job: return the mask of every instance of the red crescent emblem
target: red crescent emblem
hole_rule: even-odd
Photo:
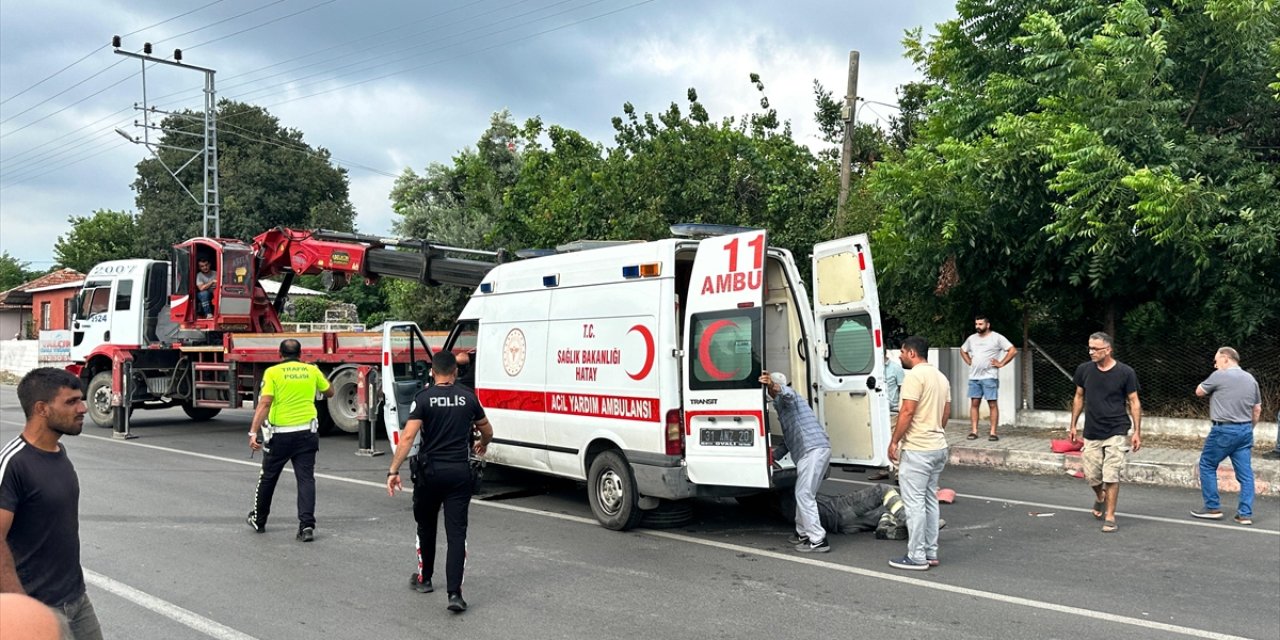
[[[635,332],[639,333],[645,341],[646,353],[645,363],[637,373],[626,372],[632,380],[641,380],[648,376],[652,369],[655,359],[655,342],[652,334],[648,328],[643,325],[636,325],[629,329],[628,333]]]
[[[729,326],[735,326],[730,320],[722,319],[710,324],[703,333],[698,347],[698,360],[704,370],[713,378],[717,380],[729,380],[735,378],[738,374],[738,368],[731,372],[725,372],[717,368],[711,360],[710,353],[711,340],[717,332]]]

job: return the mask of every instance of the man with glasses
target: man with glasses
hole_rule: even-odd
[[[1141,449],[1141,407],[1138,395],[1139,386],[1136,374],[1132,368],[1114,359],[1112,339],[1107,333],[1095,332],[1087,339],[1090,361],[1080,365],[1073,376],[1076,389],[1072,407],[1069,437],[1071,441],[1077,441],[1077,424],[1082,411],[1086,414],[1082,459],[1085,477],[1096,494],[1092,512],[1095,519],[1103,520],[1102,532],[1116,532],[1115,512],[1118,498],[1118,486],[1126,454],[1131,448],[1134,453]]]
[[[1204,443],[1199,463],[1199,472],[1204,507],[1190,513],[1195,518],[1216,520],[1223,519],[1217,485],[1217,470],[1222,461],[1229,457],[1237,480],[1240,485],[1239,504],[1233,521],[1242,525],[1251,525],[1252,505],[1255,491],[1251,460],[1254,427],[1261,418],[1261,397],[1258,383],[1252,375],[1239,367],[1239,353],[1231,347],[1222,347],[1216,353],[1214,359],[1215,371],[1204,381],[1197,386],[1195,392],[1198,397],[1209,397],[1212,427]]]

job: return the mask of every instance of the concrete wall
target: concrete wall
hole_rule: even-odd
[[[8,341],[14,339],[14,337],[22,328],[23,322],[30,317],[26,310],[16,309],[0,310],[0,341]]]
[[[20,376],[39,366],[38,359],[38,340],[2,340],[0,344],[0,370]]]
[[[960,349],[955,348],[930,349],[930,359],[950,381],[952,392],[952,407],[951,418],[968,420],[970,416],[970,401],[968,397],[968,368],[960,354]],[[1017,363],[1024,356],[1020,353],[1008,366],[999,369],[999,393],[997,403],[999,414],[999,425],[1012,425],[1017,418],[1017,409],[1022,403],[1021,367]],[[984,429],[989,427],[989,410],[987,401],[981,401],[979,409],[979,431],[985,433]]]
[[[1202,438],[1207,436],[1212,425],[1208,419],[1191,419],[1144,416],[1142,420],[1142,430],[1144,434],[1152,434],[1194,438]],[[1023,410],[1018,412],[1017,421],[1018,426],[1050,430],[1057,430],[1065,434],[1070,424],[1070,413],[1062,411]],[[1274,445],[1277,435],[1277,426],[1275,422],[1267,420],[1276,416],[1263,416],[1261,421],[1255,427],[1255,445]]]

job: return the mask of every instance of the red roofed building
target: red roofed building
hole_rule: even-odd
[[[70,318],[75,296],[84,282],[84,275],[72,269],[62,269],[39,277],[12,289],[0,293],[0,339],[13,339],[19,335],[23,338],[36,338],[40,330],[70,329]],[[24,335],[26,321],[32,321],[31,335]]]

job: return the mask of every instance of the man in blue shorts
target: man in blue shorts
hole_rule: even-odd
[[[970,369],[968,380],[968,396],[971,402],[970,412],[971,428],[967,439],[972,440],[977,439],[980,404],[984,398],[988,403],[990,418],[989,441],[998,441],[997,429],[999,416],[998,403],[998,370],[1011,362],[1017,353],[1017,349],[1002,335],[991,330],[990,321],[983,315],[976,315],[975,320],[975,332],[966,339],[960,350],[961,356]]]

